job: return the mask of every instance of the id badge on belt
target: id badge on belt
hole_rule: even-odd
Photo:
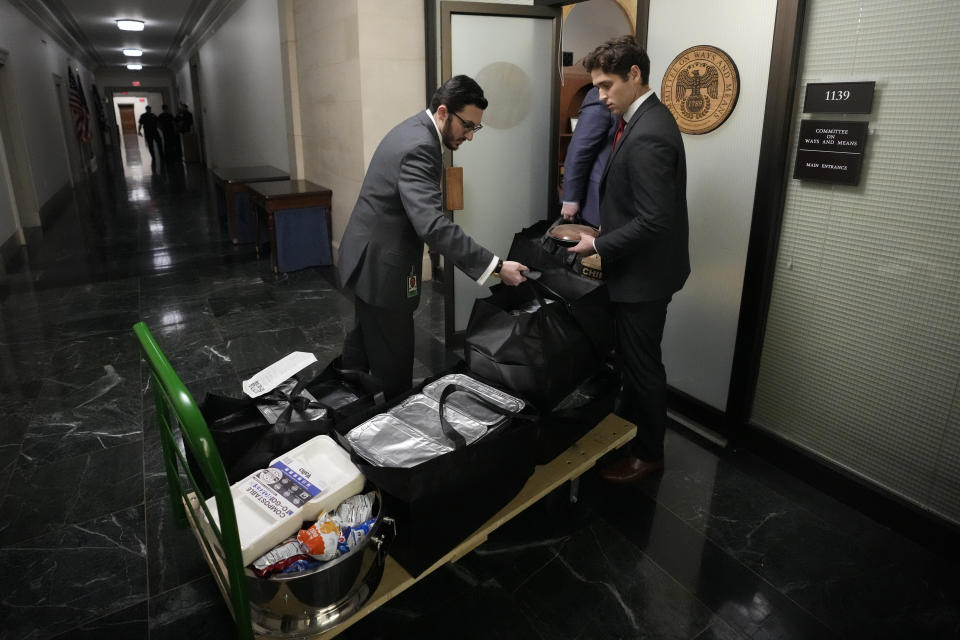
[[[406,280],[406,290],[407,298],[415,298],[418,294],[418,286],[417,277],[415,272],[415,268],[411,265],[411,271]]]

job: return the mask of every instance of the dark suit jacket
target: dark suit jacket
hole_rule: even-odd
[[[654,94],[643,102],[626,127],[607,164],[600,186],[602,232],[594,244],[602,260],[604,277],[612,302],[638,302],[665,299],[681,289],[690,272],[688,245],[688,220],[686,198],[686,171],[685,154],[681,134],[673,116]]]
[[[588,91],[580,107],[577,126],[570,141],[564,162],[563,193],[562,198],[564,202],[580,202],[580,216],[595,226],[599,225],[599,187],[605,166],[611,150],[613,137],[617,124],[617,120],[599,99],[599,90],[595,87]]]
[[[388,308],[416,307],[419,301],[423,247],[425,242],[474,279],[478,279],[493,260],[493,253],[476,243],[442,213],[440,183],[442,168],[441,146],[434,124],[424,111],[395,126],[382,140],[369,165],[361,190],[340,244],[338,265],[341,282],[368,304]],[[415,276],[414,292],[410,290],[410,276]]]

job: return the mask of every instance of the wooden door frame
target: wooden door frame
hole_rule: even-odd
[[[427,59],[435,58],[436,46],[441,45],[441,78],[449,78],[452,72],[451,33],[452,15],[459,14],[510,17],[526,17],[553,20],[552,31],[554,54],[552,60],[551,77],[551,121],[549,128],[551,135],[548,152],[551,159],[556,158],[558,141],[557,137],[559,93],[559,49],[561,25],[561,10],[557,7],[547,7],[477,2],[444,1],[440,5],[440,42],[435,42],[432,51],[428,51]],[[443,284],[444,298],[444,323],[445,343],[448,349],[463,346],[464,332],[455,330],[454,280],[451,274],[444,274]],[[554,198],[556,193],[556,175],[550,171],[546,198]],[[443,159],[444,167],[452,167],[452,153],[444,148]],[[445,215],[452,220],[452,212],[445,210]]]
[[[121,115],[120,128],[121,135],[125,135],[128,133],[124,130],[123,123],[123,114],[124,110],[130,110],[132,117],[131,121],[133,126],[132,134],[137,134],[137,124],[135,112],[135,106],[132,104],[117,104],[117,108]]]

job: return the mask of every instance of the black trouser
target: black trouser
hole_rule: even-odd
[[[637,435],[631,444],[631,453],[642,460],[650,461],[662,459],[666,420],[666,374],[662,363],[661,344],[669,299],[632,303],[614,303],[614,310],[617,351],[621,377],[621,388],[615,409],[615,414],[637,425]]]
[[[412,308],[390,309],[370,305],[355,296],[355,308],[354,325],[345,338],[341,361],[344,368],[368,371],[381,382],[386,398],[392,398],[409,391],[412,386],[412,373],[414,357],[414,329]]]
[[[164,132],[163,135],[164,157],[165,161],[169,163],[180,161],[182,157],[182,150],[180,140],[179,133],[175,132]]]
[[[155,143],[159,154],[159,159],[163,161],[163,144],[160,135],[158,131],[146,131],[145,129],[144,134],[145,141],[148,147],[149,152],[153,161],[157,160],[153,147]]]

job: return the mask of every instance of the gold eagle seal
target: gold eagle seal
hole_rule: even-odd
[[[736,65],[724,51],[710,45],[697,45],[682,52],[671,62],[664,75],[661,87],[661,99],[673,114],[681,131],[690,134],[704,134],[717,128],[731,115],[739,95],[739,75]]]

